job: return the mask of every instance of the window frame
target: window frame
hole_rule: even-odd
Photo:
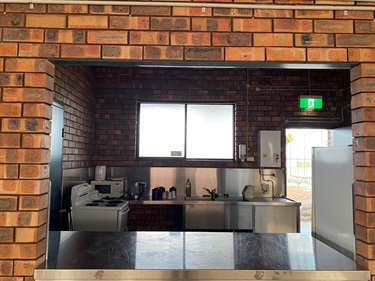
[[[221,101],[179,101],[141,100],[137,100],[137,115],[136,150],[136,160],[161,161],[182,161],[180,160],[189,161],[201,161],[224,162],[231,162],[235,161],[235,137],[236,127],[235,116],[236,106],[235,102]],[[232,136],[233,140],[232,153],[232,158],[186,158],[187,150],[187,105],[211,105],[228,105],[232,106],[233,135]],[[184,143],[184,156],[157,157],[143,157],[139,156],[140,136],[139,138],[140,130],[140,108],[141,104],[147,104],[145,103],[154,104],[183,104],[185,112],[184,128],[185,132]]]

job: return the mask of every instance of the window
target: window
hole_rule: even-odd
[[[175,103],[155,103],[141,102],[139,105],[139,128],[138,157],[164,157],[194,159],[230,160],[234,159],[234,104],[207,104],[197,103],[193,104]]]

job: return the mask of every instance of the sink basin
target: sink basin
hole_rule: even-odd
[[[239,196],[225,197],[220,196],[215,199],[216,200],[211,200],[211,197],[207,196],[193,196],[191,197],[185,197],[185,201],[242,201],[242,197]]]

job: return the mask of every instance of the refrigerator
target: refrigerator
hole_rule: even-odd
[[[338,147],[312,148],[312,235],[319,240],[354,260],[355,256],[354,214],[353,193],[353,184],[354,180],[353,171],[353,150],[351,146],[348,147]]]

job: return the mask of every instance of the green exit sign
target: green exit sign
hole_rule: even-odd
[[[322,96],[300,96],[300,108],[303,109],[322,109]]]

